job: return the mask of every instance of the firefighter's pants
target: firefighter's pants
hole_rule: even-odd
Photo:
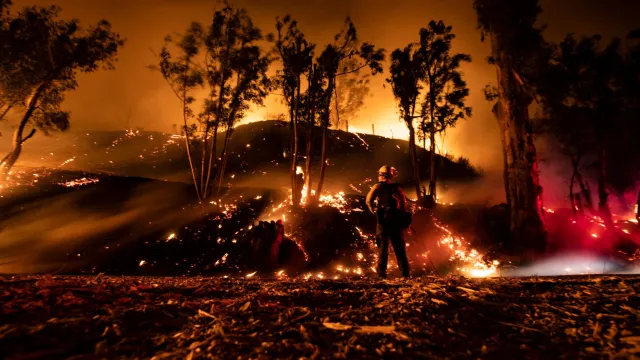
[[[387,272],[387,265],[389,253],[389,241],[393,247],[400,270],[403,277],[409,277],[410,272],[403,235],[403,231],[400,227],[378,223],[376,234],[376,240],[378,248],[378,264],[377,268],[378,276],[382,278],[386,278]]]

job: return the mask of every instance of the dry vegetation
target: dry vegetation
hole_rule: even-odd
[[[640,331],[638,326],[640,277],[591,277],[506,279],[422,278],[406,281],[344,280],[277,281],[264,279],[108,277],[98,275],[93,277],[4,277],[0,283],[0,359],[179,358],[409,358],[515,358],[519,359],[562,358],[571,359],[628,358],[640,355]]]

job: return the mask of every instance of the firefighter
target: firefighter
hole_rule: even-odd
[[[403,223],[402,217],[406,212],[406,199],[402,188],[398,183],[391,183],[397,172],[395,168],[386,165],[381,167],[378,173],[378,183],[372,187],[366,198],[366,203],[370,211],[375,215],[377,220],[376,237],[376,241],[378,248],[378,262],[377,271],[380,278],[386,278],[387,274],[387,265],[390,241],[396,255],[397,262],[403,277],[407,278],[410,276],[410,272],[403,235],[404,228],[409,226]]]

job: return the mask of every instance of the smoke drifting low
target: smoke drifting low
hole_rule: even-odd
[[[101,237],[117,236],[119,241],[129,239],[134,241],[144,236],[163,229],[180,226],[201,216],[198,212],[184,207],[185,197],[181,194],[168,191],[166,186],[160,187],[156,184],[144,184],[139,186],[119,204],[107,204],[103,201],[111,195],[100,193],[100,189],[83,189],[46,199],[34,201],[20,206],[20,210],[3,217],[0,221],[0,273],[25,273],[61,271],[65,269],[64,256],[68,253],[73,253],[76,246]],[[95,242],[95,246],[102,246],[101,242]],[[112,193],[111,197],[120,197]]]
[[[622,274],[640,274],[640,269],[636,266],[630,266],[614,259],[586,252],[574,252],[555,255],[526,267],[514,269],[502,269],[500,275],[512,277],[545,276],[574,275]]]

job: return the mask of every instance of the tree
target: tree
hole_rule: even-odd
[[[326,102],[332,98],[325,93],[324,89],[326,81],[322,71],[317,64],[313,64],[306,75],[308,86],[302,98],[301,115],[306,127],[306,140],[304,178],[305,181],[303,199],[308,203],[313,202],[312,181],[312,173],[313,153],[312,155],[313,133],[314,129],[320,121],[321,109],[326,109]]]
[[[337,77],[349,74],[354,73],[364,68],[369,68],[373,76],[383,71],[381,63],[385,58],[384,50],[366,42],[361,44],[358,39],[355,26],[351,20],[347,17],[344,28],[334,37],[334,43],[326,46],[317,60],[320,69],[327,80],[327,84],[324,93],[327,98],[324,104],[324,108],[320,110],[320,114],[322,133],[322,142],[320,176],[318,186],[316,193],[321,195],[324,182],[327,162],[326,154],[327,136],[327,130],[330,125],[331,104],[332,102],[331,97],[334,94]]]
[[[498,102],[494,112],[497,116],[501,131],[503,148],[506,159],[507,172],[506,190],[511,219],[510,226],[512,239],[527,248],[540,251],[546,247],[546,233],[542,208],[542,189],[540,185],[536,151],[532,127],[529,116],[529,108],[534,98],[535,79],[539,77],[540,71],[548,65],[547,53],[540,29],[534,25],[541,10],[537,0],[474,0],[473,6],[478,16],[478,26],[483,37],[489,35],[491,42],[491,52],[490,63],[496,66],[497,78]]]
[[[397,49],[393,51],[391,55],[390,76],[387,81],[391,86],[394,96],[397,101],[401,119],[403,119],[409,131],[409,150],[412,164],[414,184],[418,200],[421,201],[423,196],[416,150],[414,121],[417,101],[422,87],[421,82],[424,77],[421,54],[415,50],[415,46],[411,44],[402,49]]]
[[[291,178],[292,200],[294,206],[298,206],[300,202],[301,194],[298,188],[296,172],[298,164],[298,148],[299,142],[298,127],[300,111],[301,93],[302,84],[301,79],[303,74],[309,71],[313,61],[313,53],[315,45],[308,43],[305,39],[304,34],[297,28],[297,22],[288,15],[282,19],[276,18],[276,27],[277,31],[276,46],[283,68],[279,75],[279,84],[283,91],[285,101],[289,108],[291,131]]]
[[[19,112],[21,116],[13,136],[12,149],[0,162],[0,175],[6,176],[18,159],[22,150],[22,145],[39,130],[47,134],[51,131],[66,131],[69,127],[71,114],[61,108],[66,93],[77,88],[77,77],[79,73],[88,73],[103,69],[113,69],[119,48],[125,43],[118,34],[111,30],[111,25],[105,20],[101,20],[96,25],[83,29],[77,20],[63,20],[59,18],[61,8],[54,6],[48,7],[30,6],[24,8],[14,16],[9,12],[11,1],[3,1],[0,5],[0,42],[4,46],[0,58],[0,113],[3,118],[10,110]],[[25,136],[26,127],[31,127],[31,131]]]
[[[430,137],[430,175],[429,194],[434,200],[436,196],[436,154],[435,137],[436,133],[443,133],[449,128],[454,127],[458,120],[467,118],[471,116],[471,108],[465,105],[465,101],[469,93],[466,83],[462,78],[462,74],[459,69],[462,62],[471,62],[471,57],[467,54],[450,54],[451,43],[455,36],[452,32],[452,27],[445,25],[443,21],[430,21],[427,27],[420,30],[420,44],[419,51],[423,67],[422,71],[428,89],[425,94],[421,109],[421,121],[419,127],[421,131],[428,129]]]
[[[590,193],[583,180],[580,169],[584,160],[594,159],[598,189],[598,208],[601,216],[609,225],[613,224],[608,202],[609,188],[620,196],[634,186],[633,176],[637,169],[629,165],[639,152],[635,140],[638,135],[637,115],[634,94],[635,82],[637,78],[633,73],[633,48],[625,54],[622,53],[619,39],[614,39],[610,44],[603,48],[599,43],[601,39],[599,35],[575,39],[573,35],[568,35],[560,44],[554,45],[551,65],[539,89],[545,112],[542,123],[546,131],[557,139],[564,151],[570,158],[573,168],[570,186],[572,196],[574,181],[580,186],[582,196],[586,201],[587,206],[591,207]],[[626,161],[617,161],[623,157]]]
[[[178,40],[174,41],[174,37],[170,36],[165,37],[165,44],[160,52],[158,69],[161,73],[181,103],[183,122],[182,131],[185,138],[185,145],[191,173],[198,200],[202,200],[204,190],[198,182],[192,150],[194,139],[197,130],[195,125],[189,122],[194,116],[191,106],[196,100],[192,94],[194,90],[203,84],[203,77],[196,60],[200,51],[203,29],[199,23],[192,23],[184,35],[178,36]],[[171,54],[170,47],[173,43],[176,48],[177,56]],[[200,170],[204,176],[204,169]]]
[[[337,78],[333,98],[334,104],[331,108],[330,121],[337,129],[343,129],[348,132],[349,130],[349,121],[355,118],[364,105],[365,100],[370,92],[370,73],[361,74],[357,71]]]
[[[210,25],[206,27],[198,23],[192,23],[184,35],[179,35],[176,41],[168,37],[159,57],[159,65],[151,68],[159,70],[183,105],[183,130],[193,183],[199,200],[207,199],[213,195],[213,184],[217,181],[216,197],[221,190],[228,154],[228,145],[235,126],[243,117],[251,104],[261,105],[272,86],[272,81],[266,74],[272,59],[261,51],[260,42],[265,39],[261,31],[254,24],[244,9],[237,9],[225,2],[223,8],[214,12],[213,19]],[[203,106],[199,116],[195,116],[191,107],[196,101],[192,90],[205,85],[209,93],[203,100]],[[196,160],[191,149],[196,146],[202,146],[199,175],[196,171]],[[225,134],[220,157],[217,153],[217,137],[219,130],[223,130]],[[173,57],[172,52],[179,54]]]

